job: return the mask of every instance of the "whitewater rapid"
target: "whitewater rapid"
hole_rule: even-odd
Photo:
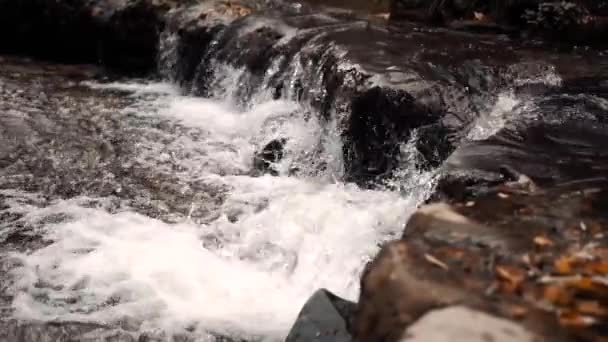
[[[0,214],[22,214],[19,220],[35,228],[49,244],[38,250],[11,253],[10,257],[18,267],[11,269],[14,317],[25,320],[96,322],[135,332],[162,331],[169,334],[187,331],[200,340],[213,340],[209,332],[254,339],[277,340],[284,338],[305,301],[316,289],[325,288],[348,299],[356,300],[362,268],[376,253],[381,243],[400,234],[408,217],[431,192],[436,174],[418,171],[413,161],[413,142],[402,146],[405,161],[393,180],[397,187],[366,190],[340,181],[343,175],[341,131],[336,122],[321,122],[299,103],[259,96],[244,108],[226,93],[212,100],[186,96],[173,84],[144,82],[114,83],[84,82],[84,86],[100,92],[127,92],[133,103],[116,113],[126,125],[138,123],[133,163],[173,177],[159,180],[160,186],[183,187],[183,193],[213,192],[213,196],[195,196],[185,204],[190,207],[187,215],[175,213],[163,203],[154,203],[164,215],[150,216],[133,204],[152,201],[143,197],[130,202],[114,196],[46,200],[39,194],[16,190],[1,190],[5,205]],[[275,167],[279,176],[252,176],[254,154],[269,142],[280,138],[287,138],[284,157]],[[116,187],[115,194],[126,190]]]

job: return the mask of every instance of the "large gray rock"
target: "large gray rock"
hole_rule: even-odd
[[[351,337],[348,331],[348,322],[354,308],[354,303],[349,302],[338,297],[328,291],[321,289],[316,292],[307,302],[302,309],[285,342],[347,342],[351,341]]]
[[[495,317],[491,315],[462,306],[456,306],[429,312],[406,330],[400,342],[485,342],[489,341],[498,342],[530,342],[535,341],[534,335],[515,322]]]

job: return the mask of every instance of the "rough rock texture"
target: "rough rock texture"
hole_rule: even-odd
[[[325,290],[318,290],[307,302],[302,309],[285,342],[308,342],[312,341],[323,342],[347,342],[351,341],[351,337],[348,331],[349,320],[352,314],[355,304],[344,300]]]
[[[535,33],[556,41],[595,44],[605,44],[604,38],[608,31],[607,2],[602,0],[596,1],[579,0],[567,1],[519,0],[492,0],[488,1],[470,0],[434,0],[430,1],[408,0],[393,0],[390,7],[391,19],[396,20],[415,20],[444,25],[454,28],[475,31],[514,33]]]
[[[20,53],[66,62],[91,63],[101,62],[108,66],[131,72],[145,72],[155,68],[159,33],[163,28],[162,13],[167,10],[167,0],[161,6],[151,1],[126,1],[120,0],[108,1],[68,0],[54,1],[26,0],[18,1],[2,0],[0,4],[0,51]]]
[[[426,30],[410,24],[392,27],[349,14],[320,13],[305,6],[271,5],[266,9],[218,1],[176,5],[169,1],[82,1],[0,0],[0,48],[4,52],[29,54],[61,61],[97,63],[122,70],[146,72],[158,70],[196,95],[212,96],[223,67],[231,67],[239,85],[235,96],[245,108],[258,96],[300,101],[320,117],[322,128],[342,131],[345,180],[371,186],[388,177],[403,162],[403,145],[411,141],[423,157],[419,167],[437,166],[448,157],[438,195],[452,204],[427,206],[412,217],[401,240],[387,244],[365,272],[354,325],[337,309],[336,298],[320,291],[304,310],[290,339],[327,329],[327,321],[315,319],[316,312],[331,315],[341,340],[347,339],[346,326],[358,341],[400,341],[406,330],[432,310],[458,304],[521,324],[532,336],[549,341],[588,340],[606,333],[606,207],[605,152],[600,147],[605,138],[606,59],[602,52],[567,51],[550,54],[534,45],[511,41],[496,35],[476,36],[448,30]],[[572,33],[597,26],[589,32],[601,34],[604,9],[599,2],[585,12],[580,6],[554,18],[554,7],[539,7],[538,1],[480,2],[446,1],[393,1],[425,19],[453,26],[510,32],[522,25],[530,30]],[[9,158],[21,158],[32,173],[31,179],[21,180],[34,190],[53,193],[58,181],[67,198],[86,191],[82,180],[99,179],[96,168],[74,165],[74,173],[56,171],[28,157],[49,151],[13,140]],[[187,194],[141,177],[133,170],[123,170],[122,151],[107,150],[105,144],[93,152],[116,167],[117,184],[155,200],[158,195],[172,211],[187,212],[187,208],[172,208],[178,195],[211,202],[192,194],[205,194],[193,184]],[[531,120],[483,137],[469,138],[470,129],[490,114],[500,93],[536,98]],[[102,137],[109,126],[121,130],[120,121],[97,120],[103,129],[79,126],[71,112],[66,111],[63,126],[90,138],[90,146],[115,136]],[[263,146],[255,159],[261,172],[273,172],[269,165],[280,159],[280,143]],[[70,157],[62,163],[81,162],[82,141],[60,133],[47,141],[51,148],[57,140],[70,146]],[[68,107],[57,98],[47,99],[27,92],[33,105]],[[50,134],[36,119],[30,131]],[[127,149],[133,146],[127,141],[109,144]],[[86,110],[90,102],[71,103]],[[53,89],[63,82],[38,85]],[[26,237],[16,235],[8,238],[16,242]],[[89,186],[106,187],[91,181]]]
[[[518,322],[539,339],[548,341],[573,340],[593,341],[605,337],[608,288],[605,283],[608,261],[606,233],[608,222],[605,212],[608,184],[597,179],[590,182],[582,178],[566,184],[542,187],[522,173],[519,178],[476,192],[464,201],[454,201],[452,205],[439,203],[423,207],[409,219],[402,240],[388,243],[369,266],[362,279],[362,289],[353,330],[356,341],[382,340],[397,341],[405,329],[430,310],[448,305],[461,304]],[[515,172],[504,169],[505,175],[516,176]]]
[[[523,342],[531,342],[535,341],[534,336],[517,324],[507,320],[494,317],[485,313],[469,309],[465,307],[455,306],[433,311],[425,315],[406,330],[399,342],[443,342],[447,341],[456,342],[510,342],[514,341]]]
[[[514,89],[521,94],[552,91],[552,86],[541,79],[553,67],[562,75],[564,85],[587,89],[592,84],[603,84],[600,77],[589,72],[604,57],[583,55],[569,51],[560,55],[554,66],[541,61],[539,48],[498,38],[484,38],[452,32],[429,32],[418,34],[416,25],[387,26],[385,22],[369,20],[355,13],[321,12],[313,7],[298,3],[218,0],[184,2],[143,0],[52,1],[24,0],[14,7],[9,0],[0,0],[0,51],[30,54],[66,62],[100,63],[115,69],[142,72],[157,71],[181,84],[185,90],[196,95],[211,96],[211,88],[218,90],[217,79],[222,67],[229,66],[244,73],[238,77],[239,87],[233,97],[245,107],[266,91],[277,99],[297,100],[310,106],[322,119],[326,129],[334,122],[343,133],[343,155],[346,180],[371,187],[397,171],[403,158],[401,145],[414,140],[420,155],[420,167],[435,167],[448,157],[480,115],[489,111],[501,90]],[[541,81],[529,81],[536,76]]]
[[[96,341],[111,342],[134,342],[138,340],[127,332],[119,332],[113,331],[101,325],[74,322],[50,323],[24,323],[16,321],[0,321],[0,342],[21,342],[44,341],[53,341],[60,342],[75,341],[75,337],[82,342],[92,342]],[[145,341],[145,339],[140,339],[140,341]]]

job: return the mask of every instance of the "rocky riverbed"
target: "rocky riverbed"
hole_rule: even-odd
[[[603,148],[608,110],[608,58],[602,44],[604,10],[601,4],[581,1],[555,14],[543,1],[511,2],[502,7],[493,2],[415,1],[350,5],[343,2],[102,0],[0,2],[0,333],[0,341],[416,341],[599,341],[606,338],[606,199],[608,159]],[[531,17],[542,17],[570,33],[555,41],[555,29]]]

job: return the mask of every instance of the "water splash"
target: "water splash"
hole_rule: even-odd
[[[380,190],[363,190],[354,185],[339,183],[342,169],[340,133],[335,122],[318,121],[296,102],[275,100],[258,103],[244,110],[229,100],[219,101],[177,95],[170,89],[144,84],[139,88],[133,84],[89,84],[94,88],[107,91],[130,89],[137,100],[121,114],[147,119],[138,121],[140,140],[135,147],[137,163],[175,175],[183,185],[201,181],[223,191],[222,202],[215,206],[192,201],[191,206],[209,205],[209,216],[194,219],[188,215],[179,220],[144,216],[126,200],[117,205],[114,197],[95,199],[99,205],[91,206],[90,199],[78,197],[23,209],[10,201],[0,214],[20,211],[24,222],[40,222],[40,232],[50,244],[35,251],[10,254],[21,266],[12,270],[15,316],[29,320],[75,320],[118,325],[129,319],[131,328],[139,332],[160,329],[169,332],[190,331],[202,340],[210,332],[278,340],[284,337],[304,302],[317,288],[326,288],[349,299],[357,299],[360,274],[365,263],[376,253],[381,242],[399,234],[406,219],[429,191],[427,175],[416,171],[415,165],[403,165],[409,184],[425,185],[403,193]],[[279,177],[249,175],[254,152],[276,137],[287,137],[285,156],[277,165]],[[295,167],[301,170],[298,177],[290,176],[289,170]],[[32,196],[28,194],[5,193],[7,197]],[[58,221],[44,220],[48,216],[64,218]]]

